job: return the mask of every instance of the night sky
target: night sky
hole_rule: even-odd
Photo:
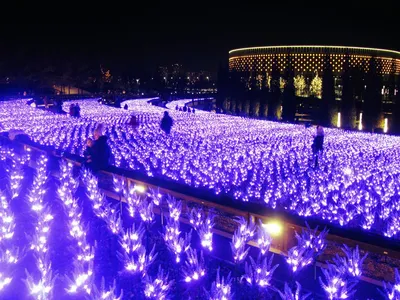
[[[206,1],[198,2],[150,2],[152,6],[123,6],[114,7],[112,2],[108,1],[109,7],[100,8],[109,12],[87,14],[88,7],[72,11],[73,17],[50,13],[50,16],[24,19],[24,23],[2,24],[1,30],[2,42],[2,56],[10,67],[21,67],[26,61],[49,59],[53,61],[67,61],[97,64],[101,63],[120,70],[150,70],[161,64],[182,63],[187,69],[217,71],[220,62],[226,62],[229,49],[251,46],[303,44],[321,44],[365,46],[400,50],[400,23],[396,1],[388,1],[372,2],[371,7],[365,0],[351,5],[351,1],[343,2],[321,1],[318,5],[303,5],[299,0],[297,5],[283,1],[245,2]],[[45,24],[38,25],[36,21],[46,21]]]

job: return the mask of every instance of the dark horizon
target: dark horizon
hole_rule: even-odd
[[[59,63],[94,64],[104,64],[113,69],[121,71],[136,70],[151,72],[158,65],[182,64],[186,69],[196,71],[204,70],[216,73],[220,63],[227,63],[229,50],[246,47],[282,45],[323,45],[356,46],[400,50],[400,41],[397,37],[398,28],[395,24],[396,10],[392,3],[384,7],[385,14],[375,7],[335,3],[335,7],[320,9],[303,5],[297,6],[290,4],[264,9],[254,5],[250,7],[236,7],[232,4],[221,4],[219,8],[205,4],[206,11],[194,10],[195,15],[171,13],[173,5],[150,14],[135,15],[127,17],[119,16],[118,21],[111,19],[96,19],[90,22],[90,17],[84,25],[76,22],[57,24],[2,24],[1,33],[3,39],[2,58],[0,60],[5,68],[14,70],[22,67],[29,62],[51,61]]]

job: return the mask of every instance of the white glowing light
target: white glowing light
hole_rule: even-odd
[[[274,236],[278,236],[282,234],[283,228],[282,223],[281,223],[278,221],[272,221],[262,225],[265,230],[271,235]]]

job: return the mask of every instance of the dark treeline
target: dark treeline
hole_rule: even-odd
[[[320,79],[317,74],[315,82],[320,81],[320,85],[311,83],[304,87],[304,74],[295,74],[292,58],[290,54],[286,56],[286,65],[283,71],[279,69],[276,57],[272,60],[272,67],[269,73],[258,71],[255,64],[250,72],[239,72],[235,70],[231,70],[225,65],[220,66],[217,84],[218,88],[217,107],[226,113],[289,122],[297,122],[302,103],[310,100],[318,104],[312,107],[311,117],[313,122],[326,126],[338,126],[338,113],[340,113],[340,127],[346,129],[359,129],[359,120],[362,114],[362,129],[366,131],[382,131],[385,117],[389,119],[389,132],[400,134],[400,77],[395,74],[395,60],[393,60],[391,74],[383,76],[381,71],[382,63],[379,58],[372,57],[363,65],[355,67],[350,55],[345,55],[341,74],[334,74],[329,53],[324,57],[324,66]],[[309,90],[308,94],[302,95],[302,89]],[[260,63],[265,66],[266,61]]]

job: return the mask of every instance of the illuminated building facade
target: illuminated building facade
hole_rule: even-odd
[[[400,74],[400,52],[381,49],[353,47],[325,46],[269,46],[267,47],[258,47],[237,49],[229,51],[229,67],[231,71],[235,70],[239,72],[265,72],[270,73],[272,70],[272,66],[275,61],[280,71],[284,73],[289,55],[295,74],[322,74],[324,68],[326,57],[329,56],[334,75],[341,75],[346,57],[348,55],[350,67],[358,68],[368,73],[369,62],[372,57],[376,58],[381,75]]]
[[[348,67],[353,70],[357,69],[361,73],[366,74],[369,68],[371,58],[375,59],[378,73],[383,77],[382,95],[384,100],[389,100],[389,89],[388,80],[391,75],[396,76],[400,75],[400,52],[389,50],[370,48],[353,47],[331,46],[268,46],[264,47],[257,47],[236,49],[229,52],[229,70],[239,72],[243,77],[251,78],[253,76],[259,77],[264,75],[268,77],[272,70],[274,63],[283,76],[290,60],[291,68],[294,72],[294,80],[297,96],[301,96],[306,97],[310,96],[321,97],[322,75],[328,57],[335,79],[335,89],[338,100],[341,96],[341,76],[347,63]],[[285,80],[281,80],[281,87],[283,88]]]
[[[361,124],[361,116],[365,107],[365,99],[371,94],[367,88],[368,82],[373,82],[381,89],[382,110],[386,124],[392,115],[394,99],[400,91],[398,81],[400,73],[400,52],[389,50],[372,48],[333,46],[272,46],[235,49],[229,52],[229,71],[235,75],[231,77],[235,83],[239,78],[247,90],[261,89],[265,86],[271,88],[271,80],[276,81],[278,75],[282,92],[288,79],[292,78],[298,100],[296,111],[297,116],[305,116],[304,121],[313,119],[312,115],[316,113],[321,105],[317,98],[322,98],[322,91],[324,71],[328,66],[332,71],[336,101],[336,105],[339,112],[336,123],[340,128],[341,108],[342,91],[344,82],[343,75],[349,76],[351,80],[346,82],[347,91],[351,90],[352,96],[356,103],[355,108],[358,118],[357,122]],[[371,65],[374,69],[370,72]]]

